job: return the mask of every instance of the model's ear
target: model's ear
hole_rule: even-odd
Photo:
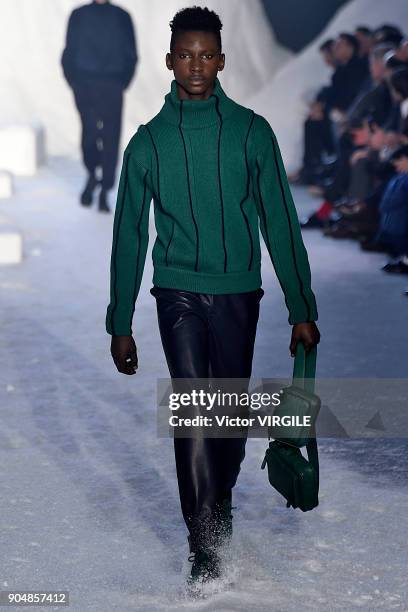
[[[172,70],[173,68],[171,55],[172,54],[168,53],[166,55],[165,61],[166,59],[166,65],[169,70]]]
[[[221,53],[223,54],[220,54],[219,64],[218,67],[218,71],[222,71],[224,69],[225,63],[225,54]]]

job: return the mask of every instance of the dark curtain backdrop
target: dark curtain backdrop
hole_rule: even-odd
[[[339,7],[347,3],[347,0],[263,0],[266,12],[269,18],[279,42],[283,45],[295,51],[299,51],[318,35]]]

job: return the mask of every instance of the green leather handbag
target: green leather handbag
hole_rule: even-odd
[[[283,389],[281,396],[281,402],[273,414],[282,417],[290,417],[291,422],[294,417],[298,417],[298,423],[291,426],[285,426],[285,436],[282,435],[282,426],[269,427],[268,436],[276,439],[270,443],[261,466],[263,470],[267,464],[269,482],[276,490],[284,496],[287,502],[287,507],[299,508],[303,511],[311,510],[318,505],[319,475],[318,450],[316,436],[315,424],[321,405],[320,399],[314,392],[317,346],[306,355],[303,344],[299,342],[297,346],[293,373],[292,385]],[[301,446],[306,446],[308,460],[303,456],[300,450]],[[304,424],[306,415],[310,417],[310,424]]]

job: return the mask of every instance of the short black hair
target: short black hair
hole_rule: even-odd
[[[390,24],[384,24],[377,28],[374,32],[375,39],[379,42],[389,42],[398,47],[403,39],[403,35],[401,30],[397,26]]]
[[[362,25],[355,27],[355,32],[357,32],[367,36],[372,36],[373,34],[373,32],[369,27]]]
[[[222,23],[219,16],[214,11],[210,10],[206,7],[193,6],[182,9],[176,13],[172,21],[170,21],[170,26],[172,33],[170,43],[170,51],[172,51],[174,47],[177,34],[183,31],[204,31],[211,32],[215,34],[220,53],[222,50],[222,45],[220,32],[222,28]]]
[[[327,39],[320,45],[319,50],[320,52],[326,51],[330,52],[332,49],[334,42],[334,40],[330,38],[328,39]]]
[[[355,35],[348,33],[350,32],[342,32],[337,36],[347,42],[349,45],[353,47],[354,53],[358,53],[360,49],[360,45],[358,40]]]

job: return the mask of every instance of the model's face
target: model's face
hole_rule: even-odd
[[[214,33],[202,31],[188,31],[177,34],[173,51],[166,54],[166,66],[174,72],[174,77],[178,85],[178,94],[181,99],[204,99],[211,95],[215,78],[218,72],[224,69],[225,58],[224,54],[220,53],[217,43],[217,39]]]

